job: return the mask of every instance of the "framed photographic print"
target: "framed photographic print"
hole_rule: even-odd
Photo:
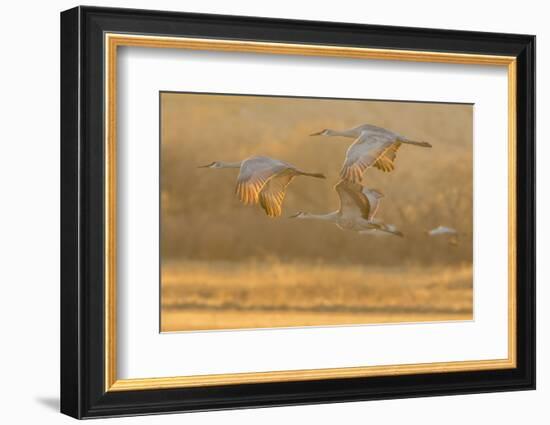
[[[534,36],[120,9],[78,7],[61,13],[61,222],[61,412],[81,418],[531,389],[535,388],[535,269]]]

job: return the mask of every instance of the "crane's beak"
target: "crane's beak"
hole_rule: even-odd
[[[318,131],[320,132],[316,132],[309,135],[311,136],[317,136],[322,135],[323,131]]]
[[[203,165],[196,167],[199,168],[208,168],[213,164],[205,164],[207,165]]]
[[[294,218],[298,217],[301,213],[299,212],[297,213],[289,216],[286,218]]]

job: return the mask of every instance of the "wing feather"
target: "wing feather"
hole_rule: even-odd
[[[365,170],[375,164],[396,142],[396,137],[393,133],[371,132],[363,132],[348,149],[346,156],[340,175],[342,179],[357,183],[362,180],[362,176]],[[385,159],[380,162],[380,167],[390,172],[393,167],[393,163],[392,154],[390,153],[388,159]],[[395,158],[395,152],[393,152],[393,158]],[[395,149],[397,152],[398,146]]]
[[[338,194],[340,201],[339,215],[347,217],[363,218],[367,221],[371,210],[371,206],[367,197],[362,190],[363,188],[360,184],[351,182],[346,180],[341,180],[335,187],[335,189]]]
[[[377,212],[381,202],[381,200],[384,196],[382,193],[375,189],[369,189],[363,186],[362,192],[367,198],[369,202],[370,206],[370,211],[368,217],[368,221],[372,221]]]
[[[237,180],[235,192],[239,199],[245,204],[257,204],[259,200],[259,195],[262,189],[273,176],[288,168],[293,168],[281,161],[266,157],[258,157],[250,157],[242,162],[239,174]]]
[[[389,172],[393,171],[395,167],[394,163],[396,156],[398,150],[401,145],[401,142],[395,142],[385,151],[373,165],[375,167],[379,169],[384,172]]]
[[[271,177],[260,192],[259,195],[259,201],[261,206],[269,217],[279,217],[282,213],[282,206],[286,193],[286,189],[296,174],[294,170],[288,169],[275,176]]]

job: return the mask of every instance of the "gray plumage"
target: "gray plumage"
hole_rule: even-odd
[[[374,218],[374,216],[378,208],[380,200],[383,195],[378,191],[364,187],[357,183],[353,183],[342,179],[334,188],[338,195],[340,202],[339,210],[325,214],[316,214],[300,212],[292,216],[292,218],[311,219],[323,220],[333,222],[341,229],[359,232],[374,230],[382,232],[386,232],[398,236],[404,235],[392,225],[388,225]]]
[[[449,234],[451,235],[455,235],[458,233],[456,229],[449,227],[441,225],[437,227],[428,231],[428,235],[433,236]]]
[[[441,225],[437,227],[428,231],[427,230],[427,234],[432,237],[445,237],[450,246],[458,246],[459,240],[459,233],[456,229],[446,226]]]
[[[394,163],[398,149],[403,144],[409,144],[424,147],[431,147],[430,143],[413,141],[387,129],[368,124],[364,124],[350,129],[341,131],[326,129],[313,135],[350,137],[355,139],[346,152],[346,157],[340,173],[341,179],[357,183],[361,182],[364,171],[369,167],[373,166],[385,172],[391,172],[395,167]]]
[[[306,176],[320,178],[325,178],[324,174],[305,172],[286,162],[276,159],[264,156],[254,156],[238,162],[222,162],[218,161],[199,167],[203,168],[240,168],[235,190],[237,196],[244,204],[251,205],[259,203],[269,217],[276,217],[281,215],[283,202],[286,194],[286,190],[291,181],[297,176]]]

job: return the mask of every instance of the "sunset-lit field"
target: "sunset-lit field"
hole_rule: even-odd
[[[162,93],[161,100],[161,320],[163,331],[173,331],[395,322],[406,322],[472,319],[473,139],[473,105],[220,95],[177,93]],[[312,133],[328,128],[344,129],[365,123],[374,124],[399,133],[413,140],[429,142],[433,147],[429,149],[407,145],[401,146],[395,161],[395,170],[389,173],[369,168],[364,175],[364,184],[385,194],[376,217],[384,222],[396,225],[405,237],[362,235],[340,229],[332,223],[287,218],[296,212],[326,213],[339,209],[338,197],[334,189],[346,151],[353,139],[338,137],[310,137]],[[296,178],[288,187],[281,218],[268,218],[259,206],[244,206],[235,195],[235,181],[240,170],[197,168],[213,161],[239,161],[255,154],[284,160],[306,171],[326,174],[326,180],[303,177]],[[428,237],[426,231],[440,225],[451,226],[459,232],[458,243],[451,245],[446,237]]]
[[[293,263],[274,262],[216,263],[189,262],[163,266],[162,311],[162,331],[300,326],[452,320],[472,320],[472,268],[467,266],[421,268],[417,267],[392,268]]]

